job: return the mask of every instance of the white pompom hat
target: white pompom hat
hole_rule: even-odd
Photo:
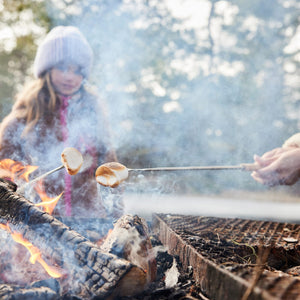
[[[92,49],[84,36],[76,27],[70,26],[57,26],[52,29],[38,48],[34,63],[34,74],[36,78],[40,77],[47,71],[56,65],[61,63],[68,62],[73,63],[81,67],[82,74],[86,79],[89,75],[92,63],[93,55]]]

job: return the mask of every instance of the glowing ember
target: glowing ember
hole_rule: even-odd
[[[22,245],[27,248],[27,249],[30,253],[31,254],[30,261],[34,265],[36,261],[40,263],[45,270],[51,277],[55,278],[59,278],[63,276],[63,273],[57,268],[53,266],[50,266],[42,259],[40,250],[25,239],[24,239],[20,233],[12,232],[9,226],[8,225],[0,224],[0,228],[7,230],[11,235],[14,241]]]

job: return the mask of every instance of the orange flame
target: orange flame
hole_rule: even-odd
[[[0,223],[0,228],[4,230],[7,230],[8,225],[5,225]]]
[[[3,177],[7,178],[13,181],[16,179],[24,179],[27,183],[29,180],[29,175],[36,170],[38,166],[24,165],[20,162],[15,161],[10,159],[4,159],[0,161],[0,169],[4,170]],[[39,207],[42,207],[45,212],[52,214],[53,211],[58,201],[62,197],[62,193],[56,197],[52,198],[48,197],[45,191],[41,180],[38,185],[35,186],[35,190],[39,195],[42,201],[42,202],[35,205]]]
[[[12,232],[8,224],[0,224],[0,228],[7,230],[12,236],[13,240],[27,248],[27,249],[30,253],[31,254],[30,261],[34,265],[36,261],[40,263],[45,270],[51,277],[55,278],[59,278],[63,276],[63,273],[59,271],[59,269],[53,266],[50,266],[42,259],[40,250],[25,239],[23,238],[21,234],[16,232]]]
[[[40,263],[45,270],[51,277],[56,278],[60,278],[63,274],[59,269],[53,266],[50,266],[42,259],[40,250],[25,239],[23,237],[20,233],[12,232],[8,224],[0,224],[0,228],[8,231],[11,235],[14,241],[22,245],[27,248],[31,255],[30,262],[34,265],[36,261]],[[24,166],[21,162],[17,162],[10,159],[5,159],[0,161],[0,169],[4,170],[3,175],[4,177],[14,181],[17,179],[24,179],[27,183],[29,180],[29,175],[39,167],[30,165]],[[41,180],[35,187],[35,189],[41,198],[42,202],[34,205],[43,207],[44,211],[51,215],[58,201],[63,193],[56,197],[52,198],[48,197],[45,191]]]
[[[113,231],[113,229],[109,229],[106,235],[107,236],[105,236],[94,243],[98,246],[101,246],[103,243],[110,235]]]
[[[10,174],[11,179],[13,182],[16,178],[19,179],[23,179],[27,181],[28,183],[29,179],[29,175],[39,167],[37,166],[29,166],[31,165],[24,166],[21,162],[17,162],[10,159],[4,159],[0,161],[0,168],[1,168],[9,172]]]
[[[53,198],[48,197],[44,189],[44,187],[41,180],[38,185],[34,186],[36,191],[39,195],[42,201],[41,203],[35,204],[35,206],[41,207],[43,208],[45,212],[49,213],[51,215],[58,201],[62,195],[63,193]]]

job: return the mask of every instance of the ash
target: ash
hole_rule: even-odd
[[[151,236],[151,242],[153,247],[160,247],[161,250],[159,250],[156,257],[157,263],[157,276],[156,281],[151,284],[150,285],[147,290],[140,294],[133,297],[122,297],[117,300],[155,300],[159,299],[163,300],[178,299],[178,300],[193,299],[210,300],[204,296],[196,285],[192,275],[193,275],[193,271],[191,266],[188,270],[183,270],[182,265],[178,257],[170,255],[164,248],[162,244],[156,236]],[[178,271],[178,276],[177,283],[171,287],[167,287],[166,281],[166,277],[168,273],[174,266],[174,260]]]

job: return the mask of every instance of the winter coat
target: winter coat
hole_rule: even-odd
[[[30,178],[32,178],[51,170],[61,165],[61,154],[65,147],[73,147],[80,151],[84,158],[84,163],[80,172],[73,176],[69,175],[65,169],[59,171],[48,176],[44,180],[45,191],[49,197],[55,197],[64,191],[62,199],[60,199],[56,208],[54,214],[59,215],[87,216],[102,217],[106,216],[105,208],[99,190],[99,186],[95,179],[95,170],[101,164],[108,161],[116,160],[114,152],[110,146],[109,133],[106,125],[105,114],[98,104],[99,100],[94,96],[90,94],[84,93],[85,97],[77,95],[70,99],[65,99],[65,104],[58,107],[56,112],[45,114],[38,122],[30,132],[25,135],[23,133],[25,126],[25,120],[21,118],[17,118],[13,110],[3,121],[0,128],[2,135],[0,141],[0,159],[8,158],[31,165],[39,166],[38,170],[33,173]],[[66,200],[72,202],[67,205]]]

